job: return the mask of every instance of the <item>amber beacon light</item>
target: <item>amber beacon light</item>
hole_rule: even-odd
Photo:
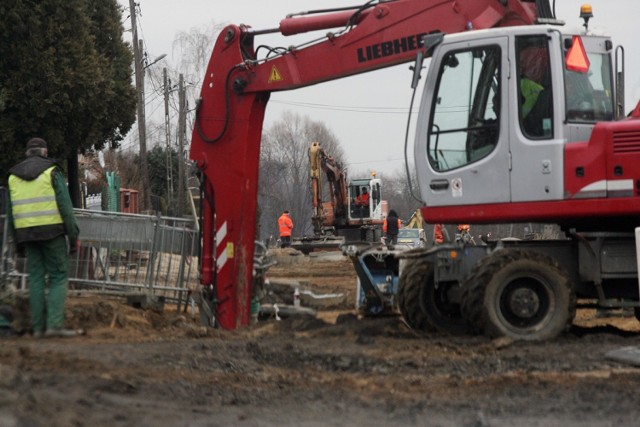
[[[580,18],[584,19],[584,24],[585,30],[588,30],[588,23],[589,19],[593,17],[592,8],[593,7],[589,4],[582,4],[580,8]]]

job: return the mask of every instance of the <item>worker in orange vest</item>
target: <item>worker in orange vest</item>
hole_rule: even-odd
[[[366,188],[363,188],[362,192],[356,199],[356,205],[359,206],[369,206],[369,196],[368,192]]]
[[[470,231],[470,225],[468,224],[459,224],[457,227],[458,231],[461,233],[465,232],[469,233]]]
[[[383,223],[383,233],[385,233],[385,242],[388,247],[390,247],[397,244],[399,230],[402,226],[402,223],[397,214],[393,208],[385,219]]]
[[[367,189],[363,188],[361,194],[356,197],[355,204],[358,208],[359,213],[361,218],[368,217],[369,215],[369,195]]]
[[[289,211],[285,209],[283,213],[278,220],[279,232],[281,243],[281,248],[289,247],[291,244],[291,237],[294,226],[293,222],[289,215]]]
[[[475,242],[470,232],[470,225],[468,224],[459,224],[457,227],[458,234],[456,236],[456,241],[462,241],[465,243],[471,243],[475,245]]]
[[[442,244],[449,240],[448,232],[447,231],[443,224],[435,224],[434,227],[433,240],[434,238],[434,244]]]

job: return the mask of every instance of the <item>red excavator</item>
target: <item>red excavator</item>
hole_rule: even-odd
[[[206,323],[231,329],[248,324],[252,291],[258,163],[263,118],[270,92],[293,89],[415,60],[412,87],[416,88],[423,57],[431,56],[417,127],[414,153],[424,219],[430,223],[552,222],[561,225],[566,238],[552,241],[496,241],[472,247],[461,244],[403,252],[397,302],[405,319],[412,327],[454,332],[472,330],[492,336],[506,335],[518,339],[546,339],[557,335],[572,322],[577,299],[595,299],[602,308],[639,307],[634,229],[640,209],[640,125],[638,109],[624,119],[619,91],[624,80],[623,49],[615,48],[609,38],[588,33],[590,10],[584,8],[585,31],[568,31],[555,17],[547,0],[399,0],[368,2],[361,6],[309,12],[281,20],[279,28],[260,30],[234,25],[224,28],[215,45],[197,108],[191,155],[202,173],[202,236],[200,305]],[[296,47],[272,48],[261,58],[255,40],[263,33],[297,34],[314,30],[329,30],[321,40]]]

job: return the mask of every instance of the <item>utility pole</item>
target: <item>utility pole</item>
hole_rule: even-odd
[[[179,74],[179,79],[179,130],[178,141],[179,145],[178,152],[178,172],[179,176],[178,181],[178,201],[177,203],[178,207],[177,216],[182,218],[184,203],[184,189],[186,188],[186,184],[184,168],[184,143],[186,128],[186,98],[183,74]]]
[[[167,75],[167,69],[166,66],[163,70],[164,94],[165,116],[165,126],[166,148],[166,158],[167,180],[168,205],[173,207],[173,195],[174,191],[173,184],[172,156],[171,143],[170,122],[169,111],[169,105],[170,81]]]
[[[143,47],[142,40],[138,40],[137,23],[135,5],[134,0],[129,0],[132,31],[132,43],[134,51],[134,67],[136,87],[138,95],[137,110],[137,116],[140,150],[140,159],[141,165],[140,169],[141,175],[141,188],[143,193],[142,204],[142,210],[145,211],[151,208],[151,190],[148,171],[146,139],[145,106],[144,85],[144,68],[142,62],[142,55]]]

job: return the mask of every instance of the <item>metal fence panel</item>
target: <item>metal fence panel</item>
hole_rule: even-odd
[[[180,301],[186,299],[187,291],[198,286],[198,234],[193,220],[187,219],[156,216],[139,215],[75,209],[76,218],[80,229],[79,241],[80,247],[76,254],[71,257],[69,264],[69,276],[70,288],[81,291],[86,290],[108,293],[119,292],[142,292]],[[27,277],[24,268],[14,268],[25,263],[15,262],[17,257],[12,245],[6,238],[5,215],[0,216],[2,223],[2,266],[0,272],[12,279],[19,279],[23,284]]]
[[[91,245],[96,244],[102,247],[108,247],[113,250],[121,249],[130,250],[143,250],[150,251],[152,247],[156,218],[141,215],[117,214],[108,212],[76,210],[76,218],[80,231],[79,239],[84,244]]]

